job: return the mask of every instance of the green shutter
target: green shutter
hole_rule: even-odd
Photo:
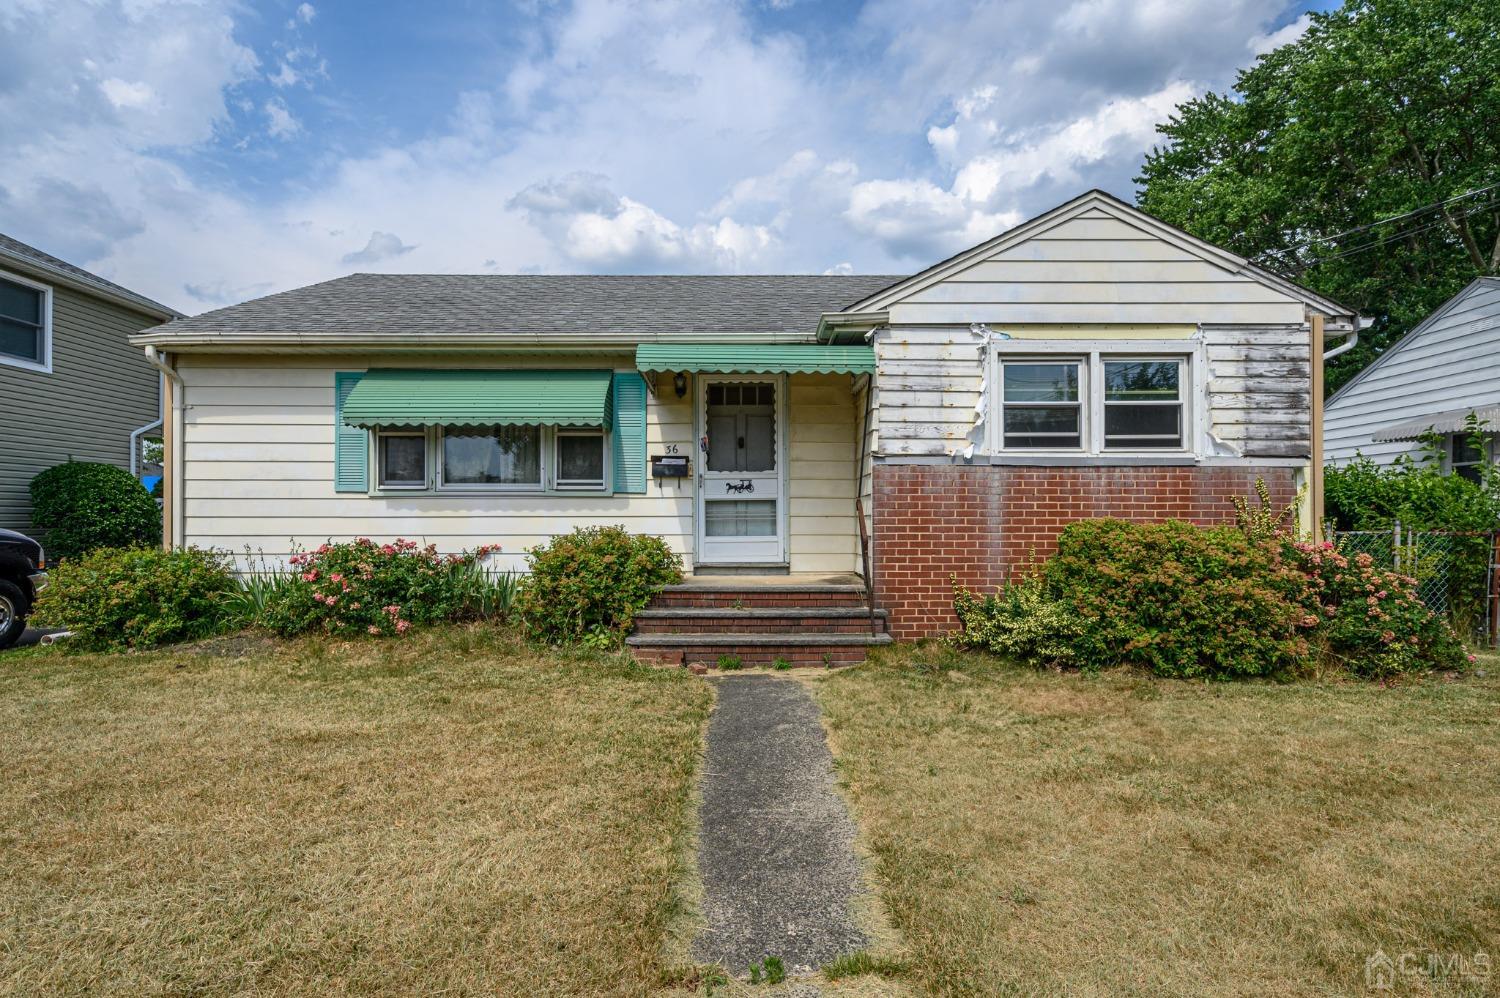
[[[365,428],[346,425],[343,419],[344,405],[349,395],[362,377],[362,373],[335,372],[335,492],[368,492],[369,433]]]
[[[614,466],[613,471],[613,485],[615,493],[642,494],[647,491],[646,444],[646,419],[647,393],[645,379],[639,373],[618,373],[614,375],[612,421]]]

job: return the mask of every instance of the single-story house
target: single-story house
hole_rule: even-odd
[[[29,484],[38,472],[70,460],[113,464],[135,472],[141,470],[139,448],[142,436],[161,424],[161,377],[128,338],[141,330],[181,316],[177,311],[0,233],[0,397],[5,400],[6,432],[0,436],[0,527],[32,533]]]
[[[1436,434],[1443,470],[1477,479],[1481,463],[1496,460],[1496,431],[1500,429],[1500,277],[1479,277],[1441,306],[1346,384],[1328,401],[1325,411],[1325,457],[1330,464],[1345,464],[1362,455],[1385,467],[1402,458],[1422,459],[1428,456],[1428,441]],[[1468,428],[1471,415],[1478,421],[1485,439],[1483,447],[1476,447]]]
[[[1285,502],[1312,476],[1314,337],[1352,332],[1358,319],[1346,309],[1096,190],[912,276],[495,276],[358,274],[165,324],[133,339],[169,370],[168,538],[278,559],[327,539],[409,536],[452,550],[499,542],[501,566],[522,567],[526,547],[580,524],[617,524],[666,538],[699,580],[732,573],[787,574],[788,582],[849,575],[872,587],[875,606],[898,638],[951,629],[950,577],[987,587],[1047,548],[1066,521],[1097,516],[1232,521],[1232,497],[1251,494],[1259,477]]]

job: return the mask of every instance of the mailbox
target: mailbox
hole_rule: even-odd
[[[666,455],[652,455],[651,460],[651,474],[654,479],[687,478],[690,474],[690,462],[688,456]]]

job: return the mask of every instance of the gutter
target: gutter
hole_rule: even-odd
[[[172,547],[182,546],[184,524],[183,477],[185,473],[185,448],[183,440],[185,385],[178,373],[152,344],[144,347],[147,362],[159,370],[172,385],[172,401],[169,430],[171,445],[170,452],[166,457],[170,471],[165,488],[169,528],[167,542]]]
[[[1359,331],[1368,327],[1373,324],[1373,320],[1361,317],[1356,317],[1351,330],[1346,333],[1344,341],[1337,346],[1324,352],[1323,357],[1325,362],[1351,350],[1359,343]]]
[[[41,275],[41,279],[105,300],[140,313],[168,321],[185,318],[183,313],[123,288],[114,287],[88,280],[76,274],[32,257],[0,250],[0,257],[7,265]]]

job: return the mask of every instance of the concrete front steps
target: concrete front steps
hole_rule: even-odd
[[[802,580],[786,576],[758,577],[698,577],[665,589],[648,608],[636,616],[635,631],[626,641],[638,659],[655,663],[686,665],[701,663],[713,666],[722,658],[736,658],[742,666],[771,666],[781,660],[793,666],[823,667],[855,664],[863,661],[869,648],[890,643],[884,611],[870,609],[864,587],[855,577],[839,576]]]

